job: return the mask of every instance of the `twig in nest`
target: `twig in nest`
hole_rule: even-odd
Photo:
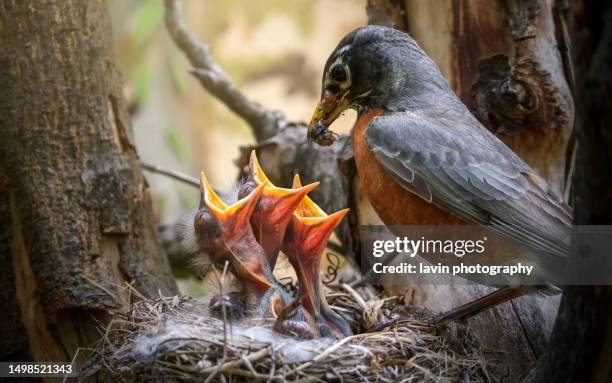
[[[410,317],[400,316],[401,317],[391,318],[393,319],[384,320],[375,324],[371,326],[366,329],[365,333],[371,333],[383,331],[386,328],[392,326],[392,325],[402,321],[411,320],[411,318]]]
[[[222,359],[216,367],[210,369],[210,374],[205,381],[205,383],[211,382],[219,373],[223,371],[223,367],[226,363],[228,356],[227,350],[228,346],[227,339],[227,313],[225,304],[223,304],[221,308],[222,309],[223,323],[223,350]],[[229,264],[227,260],[225,262],[221,278],[218,282],[219,282],[219,293],[223,300],[224,294],[224,288],[225,278]]]
[[[224,361],[227,357],[227,315],[226,306],[222,304],[223,324],[223,328],[224,334],[223,333],[224,340],[224,344],[223,357]],[[221,277],[220,286],[220,293],[223,298],[224,295],[224,291],[223,287],[225,282],[225,278],[228,270],[229,262],[225,261],[223,272]]]
[[[341,287],[348,293],[352,296],[355,301],[360,307],[363,310],[365,310],[367,305],[365,301],[361,295],[355,290],[350,286],[346,284],[342,284]]]
[[[232,368],[240,367],[246,359],[251,364],[260,360],[269,355],[270,349],[267,347],[259,351],[241,357],[237,359],[222,363],[215,367],[207,369],[202,371],[204,373],[212,373],[209,377],[217,375],[214,373],[224,372]]]
[[[165,0],[166,11],[165,22],[170,35],[179,48],[187,57],[194,68],[190,72],[197,77],[204,88],[221,101],[230,109],[249,123],[258,142],[275,135],[279,128],[290,125],[281,112],[269,110],[248,98],[238,90],[230,78],[215,61],[208,46],[200,41],[188,28],[180,13],[181,0]]]
[[[125,306],[129,303],[119,298],[109,290],[97,282],[85,275],[83,275],[83,278],[94,286],[101,290],[109,296],[121,306]]]
[[[481,383],[489,381],[486,370],[488,362],[465,326],[457,325],[453,337],[456,341],[451,342],[447,331],[442,332],[428,324],[428,320],[410,316],[385,324],[380,332],[361,333],[335,343],[314,341],[300,341],[271,333],[252,332],[251,325],[271,327],[274,319],[237,324],[242,329],[227,339],[227,358],[223,360],[223,324],[220,320],[205,316],[209,306],[206,301],[176,296],[140,301],[132,305],[130,311],[117,313],[105,339],[101,340],[91,352],[92,359],[87,363],[84,376],[115,381],[139,381],[143,380],[201,382],[207,378],[211,381],[284,381],[288,379],[305,381],[329,380],[340,374],[346,382],[369,381],[462,381],[467,372],[472,382]],[[335,291],[335,305],[340,299],[351,312],[350,317],[361,318],[363,311],[349,293]],[[387,314],[402,298],[382,298],[384,306],[376,309]],[[339,286],[333,285],[331,290],[340,290]],[[248,334],[241,335],[242,330],[250,330]],[[306,352],[310,355],[305,359],[301,352]],[[453,342],[460,342],[460,347],[454,346]],[[385,319],[393,318],[385,314]]]

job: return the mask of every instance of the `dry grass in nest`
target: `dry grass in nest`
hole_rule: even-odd
[[[273,319],[249,319],[233,324],[208,316],[207,301],[184,296],[164,297],[136,302],[128,312],[114,317],[105,330],[105,335],[91,352],[90,359],[84,370],[83,379],[136,382],[145,381],[235,381],[328,381],[351,382],[377,381],[386,382],[456,382],[490,382],[485,359],[477,343],[464,326],[456,325],[435,328],[428,324],[429,313],[404,305],[401,297],[365,300],[361,293],[346,285],[332,287],[328,299],[331,305],[348,320],[356,335],[337,341],[326,339],[301,341],[271,332]]]

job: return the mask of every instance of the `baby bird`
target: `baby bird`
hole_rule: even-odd
[[[352,335],[350,327],[342,317],[331,309],[323,293],[323,287],[320,276],[320,263],[327,243],[331,235],[344,216],[348,213],[349,209],[344,209],[330,215],[327,214],[306,195],[294,212],[285,234],[282,250],[287,256],[297,275],[300,292],[297,294],[303,294],[303,306],[314,320],[316,329],[322,337],[335,337],[339,338]],[[302,188],[299,175],[294,175],[293,188]]]
[[[199,208],[194,220],[194,227],[198,244],[201,251],[209,254],[212,264],[223,265],[226,260],[230,262],[232,271],[243,284],[243,290],[248,311],[260,315],[271,311],[271,301],[274,296],[287,297],[276,283],[262,247],[257,241],[250,224],[250,219],[256,205],[264,190],[265,182],[255,188],[245,197],[228,206],[215,192],[202,172],[200,177],[201,187],[201,200]],[[282,299],[287,304],[289,300]]]
[[[215,193],[202,172],[201,177],[201,202],[194,220],[194,227],[199,249],[208,255],[213,264],[222,265],[228,260],[231,265],[231,270],[243,287],[242,293],[223,296],[219,294],[212,297],[209,306],[211,314],[217,317],[228,315],[236,320],[245,315],[241,301],[245,301],[247,312],[256,315],[269,314],[277,318],[273,330],[303,339],[317,336],[341,338],[352,334],[347,322],[331,309],[324,296],[320,273],[320,261],[329,238],[349,209],[328,215],[306,195],[319,184],[317,182],[302,187],[299,176],[295,176],[292,189],[278,188],[270,182],[260,166],[253,150],[251,155],[248,180],[238,188],[237,201],[228,205]],[[281,248],[287,256],[297,275],[299,287],[298,295],[294,299],[280,287],[272,272]]]
[[[318,186],[318,181],[302,187],[289,189],[277,187],[270,182],[260,166],[256,156],[256,152],[252,151],[250,158],[249,171],[249,176],[239,192],[239,198],[243,198],[259,186],[264,185],[262,195],[259,199],[251,217],[251,224],[256,238],[263,248],[271,269],[274,270],[279,252],[281,248],[286,228],[294,211],[308,193]]]

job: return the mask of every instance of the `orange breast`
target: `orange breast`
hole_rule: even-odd
[[[462,220],[413,194],[400,186],[378,162],[365,141],[365,130],[372,119],[381,114],[383,110],[379,109],[362,114],[356,122],[353,132],[353,149],[361,185],[365,189],[367,196],[378,215],[386,225],[452,225],[465,223]]]

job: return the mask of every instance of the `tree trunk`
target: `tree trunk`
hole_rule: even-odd
[[[576,63],[577,136],[579,142],[574,183],[575,196],[575,223],[583,225],[610,225],[612,221],[612,207],[609,202],[612,191],[612,111],[609,104],[612,97],[612,76],[609,71],[612,66],[612,5],[608,2],[586,1],[574,1],[576,20],[575,41]],[[535,381],[542,382],[612,382],[612,286],[569,286],[564,289],[564,295],[549,347]]]
[[[571,143],[574,117],[574,105],[566,76],[571,70],[560,48],[565,47],[558,12],[550,0],[526,1],[477,0],[473,1],[452,1],[369,0],[367,9],[371,21],[407,30],[438,65],[455,92],[483,124],[493,132],[550,183],[557,194],[567,196],[568,147],[573,148]],[[471,328],[487,349],[503,351],[504,364],[509,371],[498,371],[498,378],[515,381],[537,362],[538,357],[544,353],[548,336],[552,328],[557,311],[558,299],[525,296],[477,315],[470,320]],[[409,293],[415,303],[436,310],[446,310],[490,292],[487,286],[414,286]],[[365,203],[360,208],[360,222],[376,222],[372,209]]]
[[[0,360],[70,361],[78,348],[86,346],[99,337],[95,320],[104,318],[109,310],[119,309],[131,299],[124,283],[129,283],[143,295],[172,294],[177,291],[166,260],[159,247],[147,184],[138,165],[118,75],[112,56],[109,18],[104,0],[3,0],[0,4],[0,124],[2,131],[0,142],[0,262],[3,271],[0,285]]]

